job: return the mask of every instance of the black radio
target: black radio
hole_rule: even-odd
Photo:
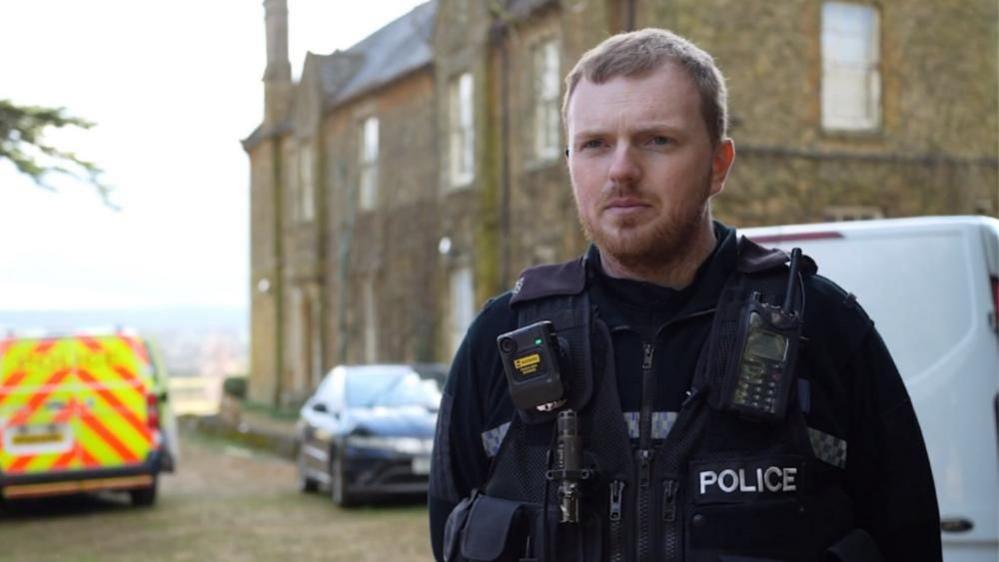
[[[794,370],[802,327],[801,310],[795,309],[795,295],[798,284],[798,273],[801,250],[795,247],[791,255],[789,278],[783,306],[774,305],[763,301],[759,293],[755,291],[743,306],[735,351],[737,360],[730,363],[723,388],[723,408],[747,417],[775,423],[784,420],[794,379]]]
[[[501,335],[496,339],[514,405],[519,409],[549,411],[559,407],[564,403],[566,389],[561,374],[559,362],[560,346],[551,321],[541,321]]]

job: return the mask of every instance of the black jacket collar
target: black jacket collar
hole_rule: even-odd
[[[680,291],[645,282],[613,278],[606,275],[600,265],[599,253],[595,246],[591,246],[585,255],[571,261],[558,264],[535,266],[524,271],[514,288],[510,306],[531,300],[558,295],[566,296],[579,294],[590,284],[598,282],[617,300],[646,309],[655,309],[660,306],[675,309],[678,303],[683,303],[682,312],[692,312],[713,307],[724,284],[736,267],[738,248],[735,230],[719,222],[714,223],[717,244],[713,252],[699,268],[691,285]]]

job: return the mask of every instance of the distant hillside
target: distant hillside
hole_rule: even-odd
[[[162,353],[168,372],[175,376],[196,375],[222,376],[246,372],[248,359],[248,319],[246,309],[189,307],[185,308],[130,310],[13,311],[0,309],[0,337],[12,332],[35,336],[45,333],[62,333],[86,330],[113,330],[118,327],[131,329],[156,341]]]
[[[0,310],[0,331],[12,330],[17,331],[71,331],[83,329],[121,326],[148,333],[157,333],[179,331],[191,332],[222,331],[245,335],[248,329],[247,309],[238,308],[215,308],[190,307],[186,308],[174,308],[127,310],[70,310],[66,311]]]

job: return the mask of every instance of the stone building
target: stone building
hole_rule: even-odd
[[[906,1],[726,0],[438,0],[419,6],[344,52],[308,56],[299,83],[292,83],[287,55],[286,0],[265,0],[268,53],[265,120],[244,142],[251,165],[252,401],[290,407],[305,397],[325,371],[339,362],[448,360],[482,301],[510,286],[520,270],[535,263],[566,259],[586,247],[576,219],[562,154],[565,142],[559,115],[564,77],[580,54],[613,32],[650,26],[666,27],[688,37],[713,54],[729,81],[732,136],[736,139],[737,161],[726,190],[714,203],[716,217],[736,226],[935,214],[999,214],[999,128],[996,42],[999,16],[993,0]]]

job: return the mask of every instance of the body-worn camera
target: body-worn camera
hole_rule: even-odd
[[[559,407],[564,401],[566,389],[561,375],[559,361],[560,347],[551,321],[541,321],[501,335],[496,339],[513,403],[518,409],[527,410],[537,409],[547,411]]]
[[[724,408],[750,418],[773,423],[781,422],[785,416],[794,379],[794,370],[802,327],[801,311],[795,308],[795,295],[798,284],[798,273],[801,250],[795,247],[791,255],[790,274],[783,306],[773,305],[763,301],[759,292],[754,292],[742,307],[736,350],[737,360],[731,363],[723,386]]]

